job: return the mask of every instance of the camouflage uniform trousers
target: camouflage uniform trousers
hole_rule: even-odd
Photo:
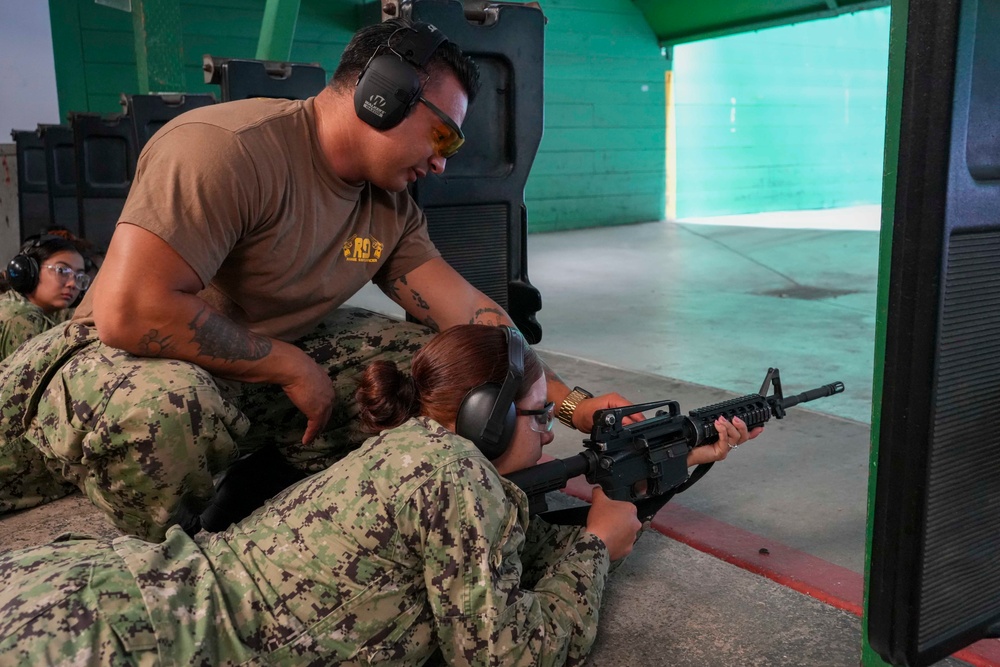
[[[67,535],[47,546],[0,554],[0,661],[1,665],[159,665],[156,636],[135,579],[109,544]]]
[[[311,473],[325,468],[365,440],[356,425],[357,408],[353,400],[356,378],[366,365],[377,359],[390,360],[406,371],[413,355],[432,335],[431,329],[353,308],[341,308],[295,344],[329,372],[337,394],[328,428],[307,446],[300,442],[307,420],[276,385],[236,383],[218,379],[196,365],[169,359],[141,358],[102,344],[90,324],[75,321],[56,327],[19,348],[0,369],[0,513],[30,507],[58,498],[79,487],[124,532],[159,542],[183,497],[206,503],[214,493],[213,478],[237,458],[272,443],[300,470]]]
[[[146,571],[147,577],[176,583],[172,596],[160,596],[161,608],[148,608],[135,576],[110,541],[93,539],[80,535],[64,535],[50,544],[0,554],[0,646],[0,665],[159,665],[167,655],[177,664],[191,664],[198,658],[206,661],[202,664],[238,665],[252,658],[245,639],[260,630],[254,621],[242,627],[236,617],[206,619],[197,601],[201,599],[190,575],[189,560],[193,553],[212,549],[206,544],[198,546],[187,536],[174,535],[169,544],[151,545],[132,538],[119,538],[113,543],[149,552],[148,559],[159,563],[158,576]],[[581,528],[544,525],[528,530],[521,587],[531,587],[543,573],[557,565],[580,539]],[[274,594],[283,598],[301,593],[293,583],[284,585],[276,580]],[[249,589],[242,605],[235,601],[230,609],[249,608],[255,591]],[[172,628],[157,628],[150,614],[162,619],[172,619]],[[445,665],[442,654],[436,651],[425,665]],[[155,558],[155,554],[178,550],[178,558]],[[413,660],[399,659],[398,665],[420,664],[416,654]],[[339,661],[329,654],[312,657],[332,663]],[[585,621],[596,625],[597,619],[587,615]],[[206,621],[213,625],[215,632],[204,629]],[[265,649],[252,656],[264,659]],[[346,660],[346,664],[357,664],[363,660]]]

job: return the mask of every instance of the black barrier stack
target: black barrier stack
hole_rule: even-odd
[[[37,130],[13,130],[11,134],[15,144],[17,177],[18,209],[20,222],[19,231],[21,242],[28,237],[42,234],[50,224],[48,181],[44,143]]]
[[[186,111],[215,103],[215,97],[210,94],[168,93],[155,93],[139,95],[121,94],[121,101],[124,114],[129,118],[133,136],[133,141],[137,154],[141,152],[148,141],[163,125]]]
[[[319,93],[326,84],[326,72],[318,63],[300,63],[230,58],[221,58],[205,55],[203,59],[204,80],[206,84],[220,85],[222,102],[260,97],[290,99],[306,99]]]
[[[69,114],[73,137],[76,172],[76,189],[80,234],[98,248],[106,249],[125,203],[135,171],[137,155],[131,121],[121,114],[107,115],[74,112]]]
[[[43,143],[46,160],[47,183],[49,206],[49,225],[64,228],[76,235],[80,235],[76,187],[76,169],[75,165],[73,132],[70,125],[38,124],[38,131]]]
[[[430,236],[446,261],[473,285],[506,309],[529,343],[537,343],[543,334],[535,316],[541,305],[540,292],[528,281],[526,242],[528,221],[523,191],[543,132],[543,50],[545,17],[537,6],[512,3],[480,3],[467,9],[457,0],[416,0],[399,8],[405,18],[434,24],[478,64],[482,85],[478,96],[470,108],[462,128],[467,140],[457,155],[449,159],[444,175],[430,175],[413,186],[413,195],[428,217]]]
[[[912,0],[897,19],[905,26],[905,52],[893,40],[891,60],[900,64],[898,84],[890,77],[889,109],[893,108],[894,85],[899,85],[899,132],[894,138],[891,113],[887,146],[898,143],[898,156],[886,151],[887,211],[892,213],[891,225],[882,224],[891,239],[891,253],[883,253],[879,281],[888,287],[882,311],[885,325],[883,368],[876,367],[876,406],[873,423],[877,437],[872,473],[876,475],[874,503],[870,503],[870,552],[866,618],[870,645],[888,662],[916,667],[934,664],[979,639],[1000,636],[1000,438],[993,416],[1000,401],[1000,188],[1000,95],[996,92],[1000,65],[1000,3],[981,0]]]

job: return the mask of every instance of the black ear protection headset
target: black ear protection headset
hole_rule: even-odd
[[[419,99],[423,88],[420,71],[434,52],[447,38],[430,23],[414,23],[411,27],[399,29],[388,38],[385,44],[377,49],[359,75],[354,97],[356,113],[363,121],[380,131],[388,130],[398,125],[407,115]]]
[[[472,441],[489,460],[495,460],[505,452],[513,437],[516,423],[515,395],[521,386],[524,374],[524,341],[519,331],[510,326],[502,326],[507,343],[508,355],[507,374],[502,384],[490,382],[471,389],[460,406],[456,420],[456,433]]]
[[[6,271],[7,280],[12,289],[24,295],[31,294],[39,284],[40,268],[36,250],[49,241],[61,238],[51,235],[44,235],[26,244],[21,248],[20,252],[11,259],[7,266]]]

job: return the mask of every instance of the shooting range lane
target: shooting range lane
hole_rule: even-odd
[[[836,215],[859,218],[857,224],[873,231],[743,227],[743,223],[781,224],[791,213],[734,216],[717,225],[658,222],[529,236],[530,279],[543,295],[543,309],[537,314],[544,335],[538,347],[626,370],[645,372],[742,394],[757,390],[769,365],[780,368],[785,382],[806,389],[840,379],[848,388],[843,396],[809,405],[811,410],[869,423],[874,349],[879,207],[796,212],[796,223],[829,226]]]

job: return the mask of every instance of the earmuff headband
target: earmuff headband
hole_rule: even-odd
[[[523,339],[518,331],[509,326],[502,326],[507,343],[508,355],[508,368],[507,373],[489,418],[483,429],[481,437],[485,442],[494,443],[499,441],[504,428],[504,421],[516,394],[522,383],[524,362]]]

